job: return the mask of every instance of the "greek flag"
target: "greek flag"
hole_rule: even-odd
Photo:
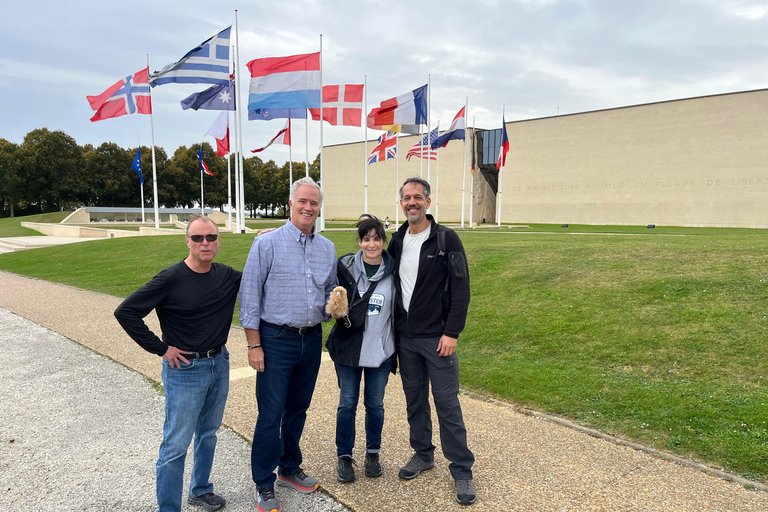
[[[218,84],[228,84],[230,79],[229,62],[230,36],[231,25],[190,51],[178,61],[165,67],[161,70],[150,74],[149,83],[153,87],[170,83],[195,83]]]

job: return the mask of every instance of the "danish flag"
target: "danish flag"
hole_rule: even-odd
[[[364,84],[348,84],[346,85],[328,85],[323,87],[323,119],[332,125],[354,126],[361,127],[362,123],[363,92],[364,88]],[[320,108],[309,108],[313,120],[320,120]]]

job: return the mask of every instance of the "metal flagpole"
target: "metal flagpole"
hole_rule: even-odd
[[[435,204],[436,208],[434,217],[436,222],[438,221],[439,203],[439,147],[436,151],[436,172],[435,195]],[[430,138],[429,150],[431,151],[431,136]],[[438,120],[437,129],[438,134],[439,132],[439,122]]]
[[[292,139],[290,139],[291,131],[291,119],[289,116],[288,121],[288,130],[289,138],[291,142],[289,145],[289,191],[292,184],[293,183],[292,170]]]
[[[468,133],[466,123],[468,108],[468,97],[466,97],[465,100],[464,118],[465,130],[464,142],[463,155],[463,162],[462,185],[462,193],[461,224],[462,230],[465,226],[465,208],[466,186],[466,150],[467,146],[466,142]]]
[[[400,154],[399,147],[399,137],[396,133],[396,174],[395,197],[395,228],[399,227],[399,189],[400,185],[399,178],[399,158]]]
[[[200,173],[201,195],[201,201],[200,205],[201,209],[201,215],[205,215],[204,208],[204,194],[203,171],[203,144],[201,140],[200,156],[200,160],[199,164],[200,168]]]
[[[499,170],[498,183],[498,193],[497,222],[497,226],[501,227],[501,218],[502,196],[502,183],[504,166],[505,160],[503,154],[503,145],[500,151],[501,166]],[[503,105],[503,119],[504,121],[505,109],[505,105]],[[503,131],[505,128],[503,125],[502,136],[503,137]],[[502,146],[503,144],[503,139],[502,140]]]
[[[231,212],[232,208],[231,197],[231,160],[229,152],[227,155],[227,180],[228,202],[228,222],[227,226],[229,230],[232,230],[232,217]]]
[[[240,179],[238,195],[239,201],[239,207],[241,211],[239,229],[241,233],[245,233],[245,227],[244,190],[244,183],[242,143],[242,116],[240,88],[240,79],[236,75],[236,93],[237,97],[236,101],[237,113],[236,123],[238,127],[237,132],[238,145],[237,149],[239,165],[239,171]],[[235,69],[239,71],[239,45],[238,14],[238,10],[235,8],[236,59],[236,64]]]
[[[240,169],[238,157],[237,138],[239,131],[237,128],[237,119],[233,124],[234,145],[235,151],[233,155],[230,151],[230,155],[234,160],[234,164],[235,188],[234,192],[235,198],[235,224],[234,228],[230,223],[230,228],[233,233],[239,233],[240,229],[240,214],[241,216],[240,207]],[[237,116],[237,111],[239,102],[239,98],[238,98],[235,105],[236,109],[235,113]],[[239,80],[238,76],[235,76],[235,81]],[[231,210],[232,205],[230,205]]]
[[[323,166],[323,128],[324,123],[323,116],[323,99],[322,60],[322,34],[320,34],[320,111],[320,169],[320,185],[321,191],[324,191]],[[325,225],[324,202],[322,202],[320,207],[319,226],[319,231],[322,232],[325,230]],[[309,170],[307,167],[307,173]]]
[[[142,224],[145,223],[145,209],[144,200],[143,179],[143,171],[140,180],[141,203],[142,220]],[[139,146],[138,148],[139,152],[139,156],[140,154],[141,147],[140,136],[139,138]],[[140,158],[139,162],[140,168],[141,166],[141,160]]]
[[[431,136],[431,73],[428,76],[428,115],[427,138],[428,151],[427,156],[427,182],[431,182],[431,160],[430,156],[432,139]],[[426,212],[430,213],[430,208],[428,208]]]
[[[473,220],[474,191],[474,170],[471,170],[470,177],[471,180],[470,185],[470,204],[469,221],[470,227],[474,227]],[[473,152],[473,161],[475,157],[476,158],[474,154],[476,142],[475,121],[475,116],[473,116],[472,135],[474,144],[473,142],[471,149]]]
[[[152,142],[152,160],[153,180],[154,202],[154,206],[155,228],[159,228],[159,219],[158,196],[157,179],[154,136],[153,113],[150,113],[151,136]],[[149,71],[149,58],[147,53],[147,68]],[[151,86],[150,88],[150,103],[151,101]]]
[[[367,197],[367,183],[368,161],[369,158],[367,150],[368,143],[367,134],[367,117],[363,120],[364,132],[364,164],[365,186],[365,210],[366,214],[368,210]],[[367,111],[367,74],[364,77],[364,109],[361,115],[365,116]]]

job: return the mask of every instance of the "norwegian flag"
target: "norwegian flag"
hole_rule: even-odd
[[[387,132],[378,138],[379,144],[374,149],[368,160],[368,164],[370,164],[384,161],[391,158],[395,158],[397,154],[397,132]]]
[[[128,76],[116,83],[98,96],[87,96],[90,105],[95,114],[90,120],[93,122],[135,113],[152,114],[150,87],[148,81],[149,67],[138,72]]]
[[[332,125],[354,126],[361,127],[362,123],[363,92],[364,88],[364,84],[348,84],[346,85],[329,85],[323,87],[323,119]],[[320,120],[320,108],[309,108],[313,120]]]

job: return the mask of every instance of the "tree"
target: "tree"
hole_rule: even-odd
[[[140,184],[138,176],[131,168],[133,158],[130,152],[111,142],[105,142],[95,150],[86,153],[85,157],[88,173],[91,178],[90,182],[89,201],[98,206],[140,206]]]
[[[24,182],[21,172],[21,163],[19,159],[19,146],[4,139],[0,139],[0,216],[4,215],[6,199],[8,203],[8,208],[10,217],[15,217],[15,206],[17,201],[21,199],[24,193]]]

